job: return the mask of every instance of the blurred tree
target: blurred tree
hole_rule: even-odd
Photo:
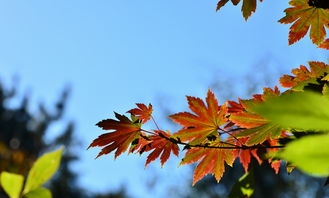
[[[39,155],[61,145],[65,145],[65,151],[62,159],[60,168],[58,172],[48,185],[51,190],[54,198],[89,198],[93,197],[98,198],[123,198],[128,197],[123,189],[113,193],[99,194],[92,194],[77,185],[78,174],[73,172],[70,167],[74,161],[78,160],[78,156],[73,150],[74,146],[78,144],[77,139],[73,138],[74,130],[74,123],[70,122],[66,124],[64,130],[58,132],[59,136],[49,141],[45,141],[45,136],[51,127],[59,123],[64,124],[63,116],[70,90],[67,87],[61,94],[52,111],[48,109],[41,103],[38,107],[38,111],[34,113],[29,112],[29,98],[25,97],[14,107],[9,107],[8,104],[17,98],[17,92],[15,88],[7,89],[0,82],[0,171],[5,171],[22,174],[26,176],[33,163]],[[0,198],[8,197],[1,190]]]

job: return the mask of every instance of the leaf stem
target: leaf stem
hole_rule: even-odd
[[[151,114],[151,118],[155,125],[158,130],[161,131],[155,120]]]

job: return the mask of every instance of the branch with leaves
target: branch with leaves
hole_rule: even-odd
[[[263,152],[270,153],[279,150],[287,145],[284,140],[290,141],[295,138],[294,134],[298,126],[309,131],[313,127],[307,128],[303,125],[294,125],[293,120],[289,120],[287,124],[277,123],[278,118],[267,117],[269,111],[259,110],[259,107],[266,108],[276,103],[272,101],[281,100],[276,106],[283,103],[285,97],[292,97],[294,93],[306,90],[313,85],[319,86],[315,91],[320,89],[323,97],[328,97],[328,83],[329,65],[321,62],[309,62],[310,71],[304,66],[293,70],[294,76],[284,75],[280,80],[282,87],[292,87],[281,94],[277,86],[273,89],[265,88],[262,94],[255,94],[251,99],[235,101],[228,101],[220,106],[212,91],[208,90],[205,101],[199,98],[187,96],[187,101],[191,112],[179,112],[168,117],[183,127],[175,133],[161,130],[152,116],[153,109],[152,105],[137,104],[137,108],[127,111],[131,114],[130,118],[120,114],[114,113],[117,120],[109,119],[101,121],[96,125],[105,130],[112,130],[112,132],[103,134],[93,141],[90,147],[103,147],[98,157],[115,151],[115,158],[127,150],[131,153],[140,153],[151,152],[147,157],[145,166],[159,157],[162,165],[166,162],[172,153],[177,156],[180,150],[179,145],[184,146],[182,150],[187,150],[180,164],[187,164],[199,162],[195,170],[193,184],[207,174],[213,174],[218,182],[224,172],[224,164],[232,165],[238,157],[247,173],[252,156],[260,163],[267,159],[277,174],[280,167],[280,161],[273,157],[265,159],[259,154]],[[143,124],[153,120],[156,129],[150,130],[142,129]],[[292,104],[286,104],[280,109],[283,113],[287,107]],[[303,111],[303,105],[296,107]],[[301,116],[305,116],[307,112],[303,112]]]
[[[150,151],[145,166],[160,157],[162,167],[172,154],[178,156],[180,152],[185,152],[185,156],[181,159],[180,165],[198,163],[194,171],[193,185],[208,174],[212,174],[219,182],[225,170],[225,164],[231,166],[238,158],[246,173],[231,191],[249,198],[254,191],[250,188],[247,193],[239,192],[238,185],[248,187],[251,176],[250,169],[251,159],[255,158],[260,164],[267,160],[277,174],[284,159],[287,163],[287,170],[296,167],[309,174],[316,176],[329,176],[329,65],[323,62],[310,61],[309,68],[302,65],[298,68],[292,70],[292,75],[285,75],[280,78],[281,87],[289,89],[281,93],[277,86],[273,88],[264,88],[262,94],[256,94],[250,99],[234,101],[228,101],[220,105],[213,92],[209,89],[205,100],[187,95],[188,106],[191,112],[181,112],[168,116],[172,121],[181,125],[181,129],[173,133],[167,130],[161,130],[158,124],[152,116],[153,108],[151,104],[147,105],[138,103],[136,108],[129,110],[130,117],[115,113],[116,119],[109,119],[98,122],[97,126],[110,132],[101,135],[92,142],[89,147],[103,147],[97,157],[115,152],[115,158],[125,152],[142,154]],[[292,6],[284,11],[286,15],[278,21],[285,24],[292,23],[288,40],[290,45],[298,41],[306,35],[309,30],[312,42],[320,48],[329,49],[329,40],[326,36],[326,31],[329,27],[329,0],[292,0],[288,2]],[[242,15],[247,20],[256,9],[257,0],[231,0],[234,6],[242,2]],[[147,130],[141,127],[149,121],[154,121],[155,129]],[[220,0],[217,5],[217,11],[227,4],[230,0]]]

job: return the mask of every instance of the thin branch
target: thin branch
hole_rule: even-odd
[[[229,133],[223,129],[219,127],[217,128],[221,131],[222,131],[226,134],[227,134],[232,137],[242,145],[243,145],[243,143],[239,141],[241,140],[238,139],[233,135]]]
[[[240,149],[244,150],[249,149],[269,148],[282,148],[285,146],[266,146],[262,145],[244,146],[246,145],[240,146],[212,146],[205,144],[201,144],[193,145],[186,143],[179,141],[181,140],[175,140],[177,139],[167,137],[160,133],[158,135],[161,137],[166,139],[171,142],[175,144],[183,145],[190,148],[193,147],[206,148],[223,149]],[[142,131],[149,132],[149,131],[142,130]],[[143,137],[142,135],[141,137],[145,139],[144,135]],[[225,143],[227,142],[222,142]]]

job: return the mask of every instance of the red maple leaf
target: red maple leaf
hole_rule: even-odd
[[[248,168],[251,161],[252,156],[256,159],[260,165],[262,162],[262,161],[258,155],[257,152],[258,149],[254,148],[256,149],[237,149],[233,150],[234,156],[239,156],[240,162],[242,165],[246,173],[247,171],[248,173]],[[243,147],[248,139],[249,138],[244,137],[243,138],[239,138],[235,143],[238,147],[239,146]],[[233,141],[235,140],[233,139],[232,139]]]
[[[155,160],[161,155],[160,159],[161,163],[162,167],[163,166],[165,162],[169,159],[171,152],[175,155],[178,156],[179,152],[179,148],[176,143],[175,143],[170,140],[171,136],[169,132],[167,133],[163,131],[157,130],[153,131],[157,134],[153,135],[147,137],[148,141],[143,144],[145,145],[141,145],[139,151],[137,151],[141,153],[146,152],[153,150],[148,156],[145,165],[145,167],[151,162]]]
[[[200,161],[196,167],[194,171],[193,181],[193,185],[198,181],[208,174],[213,174],[216,179],[218,183],[225,170],[224,162],[229,165],[232,166],[235,159],[234,155],[233,150],[227,149],[202,148],[190,148],[186,153],[180,164],[180,165],[194,163]],[[214,142],[209,146],[216,146],[220,147],[224,146],[227,147],[228,145],[218,140]]]
[[[136,104],[138,108],[135,108],[128,111],[127,113],[130,113],[137,117],[141,120],[142,120],[142,123],[144,123],[148,121],[149,120],[150,120],[152,114],[153,108],[152,110],[152,106],[150,103],[147,107],[145,104],[137,103]]]
[[[169,116],[172,120],[179,124],[185,127],[174,134],[175,137],[179,137],[182,141],[190,141],[190,144],[197,144],[203,142],[203,140],[210,136],[218,137],[218,131],[219,127],[227,122],[227,118],[225,116],[227,112],[227,108],[226,104],[219,106],[217,100],[212,92],[208,90],[206,101],[207,105],[199,98],[187,96],[189,107],[195,114],[187,112],[183,112],[179,113]]]
[[[93,147],[104,147],[101,151],[96,158],[100,157],[102,155],[108,154],[113,151],[116,150],[115,154],[115,158],[127,150],[130,144],[136,139],[138,139],[141,133],[141,125],[136,117],[132,117],[132,120],[123,115],[115,113],[115,117],[119,120],[107,119],[95,124],[100,127],[104,130],[114,130],[114,132],[105,133],[101,135],[92,142],[88,148]]]

